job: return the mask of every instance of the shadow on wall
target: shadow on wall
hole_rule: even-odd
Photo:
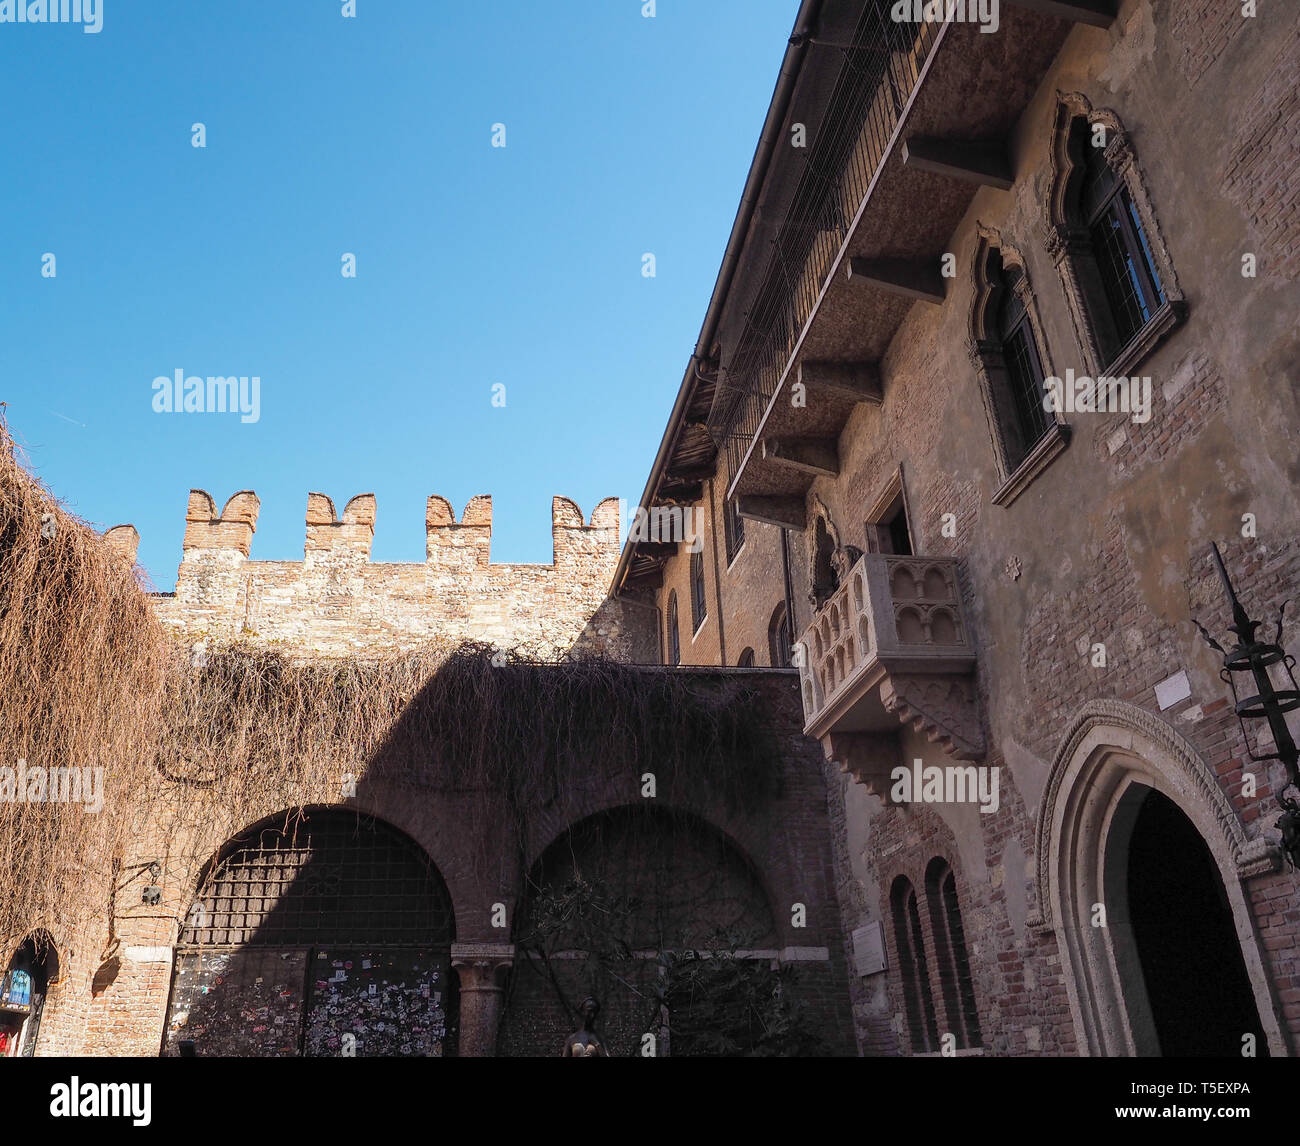
[[[192,1041],[197,1055],[252,1057],[440,1056],[451,1051],[447,1015],[455,1013],[449,963],[455,923],[444,881],[417,844],[395,828],[349,809],[313,807],[281,814],[233,839],[205,874],[178,944],[164,1054],[179,1054],[182,1040]]]

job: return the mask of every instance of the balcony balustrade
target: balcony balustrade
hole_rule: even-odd
[[[949,557],[899,556],[875,553],[863,555],[817,613],[800,640],[796,658],[800,671],[806,733],[822,740],[829,752],[830,736],[895,730],[901,721],[914,725],[956,757],[977,758],[984,752],[972,682],[976,658],[960,596],[957,560]]]

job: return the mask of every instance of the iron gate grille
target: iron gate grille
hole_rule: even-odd
[[[335,811],[309,813],[289,825],[254,829],[233,841],[207,879],[189,912],[179,945],[186,947],[231,946],[443,946],[451,941],[450,901],[439,877],[420,851],[407,837],[378,822]]]

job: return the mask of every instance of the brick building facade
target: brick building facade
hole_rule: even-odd
[[[887,3],[803,4],[726,258],[642,504],[703,506],[702,560],[664,545],[628,546],[615,579],[621,594],[655,602],[666,648],[686,663],[781,663],[765,629],[786,611],[804,690],[805,730],[824,745],[858,1044],[863,1054],[1001,1054],[1292,1053],[1300,1026],[1299,891],[1275,844],[1282,765],[1252,762],[1219,668],[1191,619],[1223,636],[1230,612],[1208,549],[1215,540],[1252,616],[1272,622],[1296,586],[1296,122],[1300,27],[1293,9],[1186,0],[1001,5],[1000,25],[895,23]],[[915,763],[998,775],[997,805],[910,797],[894,773]],[[1146,378],[1101,409],[1039,405],[1048,378]],[[1151,857],[1169,857],[1199,889],[1164,915],[1151,902],[1179,899]],[[701,565],[706,619],[689,609]],[[1300,630],[1288,615],[1280,643],[1294,649]],[[1197,946],[1218,951],[1218,969],[1197,961]]]

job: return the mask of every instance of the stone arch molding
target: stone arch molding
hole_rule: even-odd
[[[988,337],[992,325],[990,306],[994,293],[994,285],[988,277],[987,264],[989,253],[996,248],[1004,264],[1019,271],[1022,277],[1022,297],[1032,300],[1033,294],[1029,281],[1028,263],[1020,249],[1005,238],[1000,230],[977,220],[975,257],[971,260],[968,271],[972,300],[968,326],[968,348],[972,354],[980,342]],[[1040,351],[1044,349],[1035,307],[1029,314],[1040,343]],[[1044,358],[1043,367],[1050,373],[1051,367],[1048,359]]]
[[[1052,875],[1058,867],[1064,817],[1070,812],[1071,801],[1097,779],[1100,771],[1117,766],[1139,774],[1143,781],[1174,799],[1202,833],[1217,858],[1229,858],[1232,872],[1242,881],[1280,868],[1280,853],[1264,838],[1250,839],[1215,775],[1191,743],[1165,722],[1137,706],[1114,700],[1094,700],[1085,705],[1076,715],[1053,760],[1037,822],[1036,843],[1036,911],[1029,922],[1041,930],[1053,930],[1060,920],[1054,906]]]
[[[1140,787],[1154,788],[1175,802],[1204,840],[1219,870],[1264,1031],[1274,1054],[1288,1053],[1242,882],[1278,869],[1281,854],[1264,838],[1250,838],[1213,772],[1191,744],[1164,721],[1136,706],[1116,700],[1093,700],[1077,712],[1053,760],[1037,822],[1035,903],[1027,923],[1035,933],[1057,932],[1063,972],[1081,1055],[1117,1056],[1159,1053],[1124,903],[1116,902],[1109,927],[1093,927],[1090,920],[1092,904],[1115,899],[1106,850],[1112,831],[1119,831]]]

